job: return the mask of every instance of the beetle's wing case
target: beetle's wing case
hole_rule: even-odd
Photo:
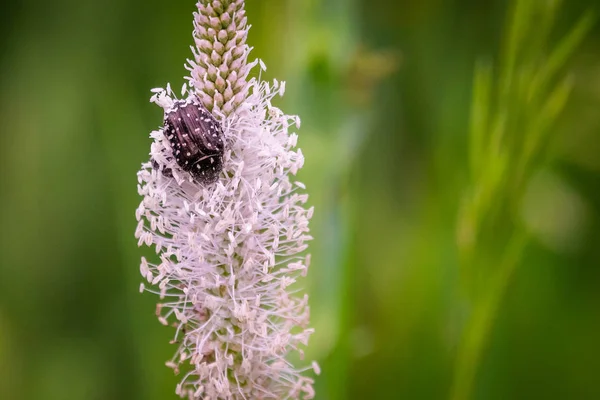
[[[169,141],[177,164],[184,170],[189,172],[195,178],[204,183],[216,180],[222,168],[224,147],[223,132],[220,124],[203,106],[196,102],[187,100],[188,101],[176,101],[171,109],[165,113],[164,133]]]

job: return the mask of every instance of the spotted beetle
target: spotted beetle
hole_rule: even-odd
[[[195,100],[177,100],[170,109],[165,112],[164,125],[164,133],[170,144],[176,162],[183,170],[191,174],[194,179],[203,184],[209,184],[216,181],[222,169],[223,163],[224,145],[223,132],[220,124],[207,109]]]

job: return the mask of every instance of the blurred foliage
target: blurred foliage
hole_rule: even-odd
[[[299,142],[307,161],[298,178],[307,184],[314,207],[311,273],[305,283],[310,290],[314,333],[306,359],[318,358],[323,372],[317,379],[317,399],[446,399],[451,397],[481,399],[600,399],[597,377],[600,370],[600,245],[600,29],[588,12],[600,12],[595,0],[396,1],[380,0],[248,0],[253,52],[269,65],[264,76],[288,81],[282,108],[303,118]],[[161,122],[161,110],[148,102],[150,87],[183,83],[184,61],[190,54],[192,1],[112,0],[97,2],[24,0],[3,3],[0,18],[0,221],[0,399],[172,399],[177,378],[163,365],[175,349],[168,343],[173,332],[155,321],[153,296],[138,294],[140,251],[135,242],[136,172],[148,153],[148,133]],[[479,317],[486,322],[475,357],[464,355]],[[486,193],[478,204],[474,193]]]

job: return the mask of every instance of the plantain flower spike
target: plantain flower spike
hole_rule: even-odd
[[[152,101],[164,109],[164,125],[151,133],[150,157],[138,173],[138,192],[144,198],[136,211],[138,244],[152,247],[158,255],[152,259],[141,258],[140,272],[145,280],[139,290],[158,294],[157,316],[160,322],[175,329],[173,341],[178,347],[168,366],[182,377],[175,392],[184,399],[311,399],[314,395],[313,380],[305,374],[320,373],[315,361],[299,369],[287,359],[295,351],[303,360],[303,349],[313,331],[309,326],[308,295],[297,295],[296,279],[306,274],[310,259],[305,253],[309,239],[309,222],[314,209],[306,207],[305,185],[292,179],[304,162],[303,153],[296,147],[299,118],[286,114],[272,105],[272,98],[285,94],[285,82],[266,82],[259,77],[266,66],[259,60],[248,62],[250,48],[246,43],[248,28],[244,0],[199,1],[194,18],[193,58],[186,64],[190,74],[178,99],[170,87],[153,89]],[[252,69],[258,70],[258,77],[249,78]]]

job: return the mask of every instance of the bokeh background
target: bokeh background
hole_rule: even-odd
[[[518,3],[536,3],[540,10],[553,6],[554,23],[545,46],[533,40],[522,44],[520,61],[527,72],[529,57],[544,58],[589,10],[600,12],[597,0],[548,1],[402,0],[249,0],[250,43],[269,68],[263,77],[287,80],[287,91],[279,106],[303,119],[299,143],[307,160],[299,178],[307,184],[314,207],[311,273],[303,283],[311,293],[312,322],[316,330],[306,356],[319,361],[323,373],[316,379],[317,399],[449,399],[459,372],[474,314],[492,286],[486,276],[499,269],[516,231],[526,234],[524,244],[513,258],[514,270],[496,299],[479,356],[471,360],[475,371],[470,394],[454,399],[600,399],[600,29],[594,24],[568,54],[549,87],[567,75],[573,89],[561,113],[550,119],[540,155],[528,167],[519,192],[496,186],[482,212],[470,214],[469,194],[479,186],[472,173],[494,165],[493,157],[474,148],[470,134],[476,114],[471,114],[475,67],[482,59],[494,68],[502,64],[503,44],[510,39],[510,11]],[[183,84],[185,58],[190,57],[193,1],[126,0],[20,0],[0,3],[0,400],[173,399],[177,379],[164,364],[175,349],[168,343],[173,332],[156,321],[153,296],[138,294],[140,250],[135,241],[136,171],[149,152],[149,132],[161,124],[161,110],[148,102],[151,87]],[[509,137],[520,141],[537,111],[508,102]],[[471,248],[463,242],[465,206],[483,237]],[[544,16],[533,13],[523,23],[532,33],[544,28]],[[468,164],[474,153],[480,155],[480,169]],[[504,204],[516,204],[517,213],[502,211]]]

